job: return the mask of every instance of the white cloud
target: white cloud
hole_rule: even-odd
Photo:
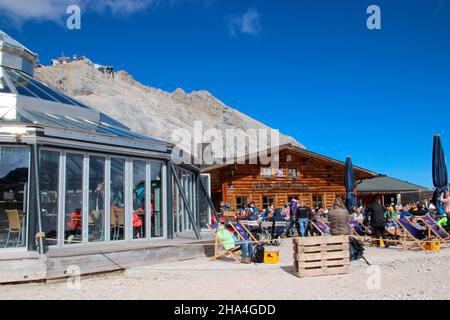
[[[52,21],[60,24],[66,15],[66,10],[69,5],[75,4],[79,5],[84,12],[109,13],[115,15],[130,15],[154,5],[165,3],[173,4],[173,3],[182,0],[0,0],[0,14],[12,21],[19,24],[29,20],[36,21]]]
[[[237,14],[232,15],[227,18],[227,25],[229,33],[234,36],[238,35],[240,33],[245,34],[256,35],[260,33],[261,29],[260,19],[260,15],[258,11],[254,9],[248,9],[245,13],[241,15]]]

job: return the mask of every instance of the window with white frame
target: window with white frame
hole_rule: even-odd
[[[289,178],[292,179],[297,179],[297,169],[295,168],[289,168],[288,170],[289,174]]]
[[[262,167],[261,170],[261,176],[264,178],[272,178],[272,168],[268,167]]]

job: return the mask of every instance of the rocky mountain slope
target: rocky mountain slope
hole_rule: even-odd
[[[113,78],[99,71],[87,60],[78,60],[65,65],[51,66],[44,66],[36,70],[36,77],[48,85],[66,93],[75,98],[122,122],[136,132],[165,141],[175,143],[173,133],[177,128],[184,128],[193,134],[194,121],[202,121],[204,130],[211,128],[217,128],[223,132],[228,128],[240,129],[245,130],[250,129],[269,128],[260,122],[226,105],[206,91],[194,91],[188,94],[179,88],[172,93],[144,85],[136,81],[124,71],[117,72]],[[280,144],[291,143],[304,147],[289,136],[280,135]]]

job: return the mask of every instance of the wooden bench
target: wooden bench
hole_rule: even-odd
[[[315,237],[297,238],[293,239],[294,249],[294,274],[299,277],[306,277],[326,275],[343,274],[349,273],[350,258],[349,245],[349,236],[323,236],[319,237]]]

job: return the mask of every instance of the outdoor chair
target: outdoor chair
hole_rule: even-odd
[[[16,245],[14,246],[18,247],[23,235],[22,234],[21,222],[20,220],[19,211],[16,209],[12,210],[5,210],[6,213],[8,218],[8,226],[7,230],[8,232],[7,239],[5,244],[5,248],[7,248],[10,240],[11,240],[11,234],[16,234]],[[13,247],[14,245],[14,240],[13,242]]]
[[[254,235],[250,232],[246,226],[241,223],[237,222],[234,223],[231,223],[231,226],[238,236],[239,239],[241,240],[250,241],[254,243],[258,242]]]
[[[114,209],[116,210],[111,210],[110,219],[110,225],[112,233],[111,241],[112,240],[118,240],[120,235],[120,230],[124,230],[125,224],[125,210],[123,209]]]
[[[93,210],[88,216],[88,224],[89,230],[93,229],[93,232],[96,236],[98,232],[99,234],[100,239],[103,239],[103,229],[102,222],[101,222],[104,216],[104,210]]]
[[[288,224],[288,222],[284,220],[280,220],[282,221],[274,221],[273,226],[272,235],[276,238],[278,238],[285,234]]]
[[[397,222],[399,226],[403,229],[403,249],[406,250],[412,249],[418,247],[424,251],[426,251],[425,243],[430,241],[437,237],[431,234],[429,227],[428,231],[417,229],[408,219],[402,218],[394,218],[393,220]],[[413,242],[409,245],[406,244],[409,237]]]
[[[261,231],[259,237],[261,242],[266,243],[271,243],[272,237],[271,233],[273,225],[273,222],[267,221],[262,221],[260,224],[260,229]]]
[[[349,226],[351,230],[353,236],[365,242],[370,241],[370,236],[368,236],[368,231],[364,225],[357,221],[349,221]]]
[[[116,240],[117,226],[117,218],[115,212],[112,210],[111,209],[110,216],[110,222],[111,236],[111,240]]]
[[[432,217],[428,216],[424,216],[420,218],[434,235],[442,242],[448,247],[450,247],[449,243],[448,243],[450,240],[450,236],[443,227],[440,226]]]
[[[319,221],[311,221],[311,225],[322,235],[320,236],[329,236],[330,234],[330,228],[326,223]]]
[[[238,246],[231,249],[227,250],[224,248],[223,243],[216,233],[218,225],[219,224],[215,224],[209,225],[208,223],[208,227],[214,236],[215,241],[214,242],[214,255],[212,259],[212,260],[216,260],[227,256],[233,259],[235,262],[240,263],[240,261],[238,257],[238,253],[240,252],[240,247]]]
[[[125,210],[123,209],[119,209],[118,211],[117,209],[118,221],[118,227],[117,238],[118,240],[120,235],[120,231],[121,229],[124,233],[125,227]]]
[[[360,223],[357,221],[349,221],[349,225],[353,234],[356,236],[362,237],[366,236],[366,232],[365,231],[362,227]]]

